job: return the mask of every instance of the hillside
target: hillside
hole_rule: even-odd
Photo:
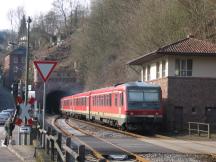
[[[197,1],[189,0],[157,0],[153,1],[145,0],[140,1],[130,0],[127,1],[123,0],[113,1],[115,0],[95,0],[91,7],[91,13],[84,16],[76,17],[78,22],[76,26],[67,24],[67,30],[63,31],[64,39],[64,43],[67,44],[65,49],[57,47],[47,48],[46,49],[50,53],[47,59],[57,59],[61,60],[61,66],[65,67],[69,70],[75,70],[78,74],[80,82],[81,81],[86,85],[86,89],[92,89],[105,86],[109,86],[120,82],[139,80],[139,74],[133,69],[129,67],[126,63],[136,57],[147,53],[167,44],[171,43],[186,37],[188,34],[192,34],[197,38],[214,42],[216,42],[215,27],[216,23],[215,18],[216,17],[215,10],[216,5],[214,1],[208,0],[195,0]],[[67,33],[69,29],[73,29],[68,33]],[[48,41],[47,37],[43,39]],[[38,53],[44,53],[39,50]]]

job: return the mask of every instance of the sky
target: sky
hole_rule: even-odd
[[[24,7],[25,13],[26,11],[26,16],[34,17],[35,15],[39,15],[42,11],[42,13],[46,13],[48,11],[52,8],[52,4],[53,0],[1,0],[2,2],[0,6],[0,30],[7,29],[11,29],[10,24],[10,22],[7,15],[10,9],[14,10],[18,7]]]
[[[0,30],[9,29],[9,30],[11,29],[10,22],[7,15],[10,9],[11,10],[16,10],[18,6],[19,7],[24,7],[24,9],[26,13],[26,17],[30,16],[31,18],[37,16],[35,15],[40,15],[40,13],[47,13],[52,8],[52,4],[54,0],[1,0],[0,1],[2,1],[0,7]],[[89,0],[78,0],[82,3],[87,1]]]

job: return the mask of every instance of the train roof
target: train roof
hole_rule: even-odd
[[[140,81],[136,81],[134,82],[130,82],[117,84],[111,87],[106,87],[102,88],[89,91],[76,94],[72,95],[75,96],[84,96],[89,94],[89,93],[93,94],[103,92],[107,92],[111,91],[115,89],[117,90],[118,89],[123,89],[127,87],[143,87],[147,88],[145,87],[149,88],[147,87],[152,88],[160,88],[160,86],[156,84],[153,84]],[[69,99],[72,97],[70,96],[66,96],[66,97],[61,98],[63,99]]]
[[[95,92],[107,90],[108,92],[111,88],[112,91],[115,87],[115,89],[126,87],[143,87],[156,88],[160,88],[160,85],[148,83],[140,81],[136,81],[134,82],[120,83],[115,85],[111,87],[106,87],[98,89],[93,90],[90,92]]]
[[[141,87],[158,87],[159,89],[160,85],[149,83],[144,82],[140,81],[135,81],[137,82],[130,82],[122,84],[125,85],[127,87],[132,87],[136,86]]]

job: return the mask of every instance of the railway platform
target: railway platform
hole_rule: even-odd
[[[17,126],[15,129],[13,133],[13,144],[15,145],[10,144],[7,146],[3,145],[4,137],[5,137],[4,133],[4,129],[3,126],[0,126],[0,162],[12,162],[10,161],[17,162],[23,162],[21,161],[30,162],[36,162],[36,159],[34,157],[34,146],[32,145],[17,145],[18,141],[17,143],[17,129],[18,131]]]
[[[36,162],[36,160],[34,156],[34,146],[30,145],[10,145],[6,148],[10,151],[10,154],[12,154],[16,156],[18,160],[19,159],[20,161],[27,162]],[[9,158],[8,161],[10,161]],[[1,152],[1,148],[0,150]]]

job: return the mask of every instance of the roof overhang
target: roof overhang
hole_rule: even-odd
[[[189,56],[196,57],[194,56],[209,57],[216,57],[216,53],[202,53],[186,52],[168,52],[164,53],[164,52],[155,51],[150,53],[149,53],[141,56],[128,62],[127,64],[130,65],[135,65],[139,66],[145,63],[161,57],[164,56],[176,56],[180,57],[185,56]]]
[[[128,62],[126,63],[129,65],[142,65],[144,63],[160,57],[163,56],[159,54],[155,51],[152,52],[144,55],[143,55],[139,57]]]

